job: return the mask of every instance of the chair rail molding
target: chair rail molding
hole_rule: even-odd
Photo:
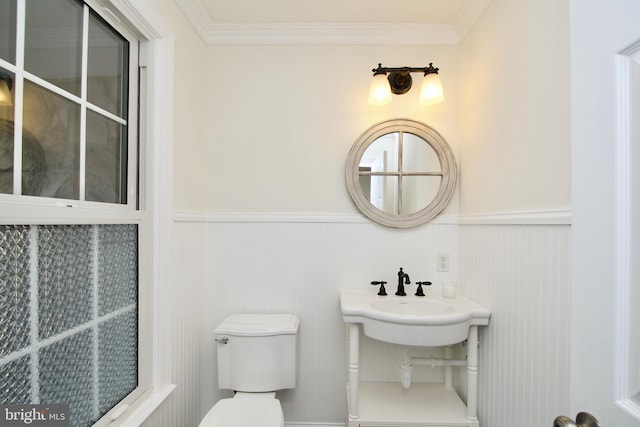
[[[494,212],[470,214],[463,214],[458,217],[458,224],[465,225],[479,225],[483,224],[488,225],[571,225],[572,219],[572,213],[571,209],[560,209],[556,210],[522,211]]]
[[[345,223],[374,224],[361,213],[347,213],[289,212],[199,212],[174,210],[173,217],[173,222],[194,222],[217,223]],[[449,214],[445,214],[437,217],[428,224],[452,225],[458,222],[456,215]]]

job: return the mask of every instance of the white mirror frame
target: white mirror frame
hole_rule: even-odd
[[[399,228],[408,228],[423,224],[432,220],[443,210],[452,198],[457,180],[457,167],[454,155],[446,141],[436,130],[421,122],[409,119],[392,119],[374,125],[359,136],[348,154],[346,166],[346,181],[349,194],[360,211],[367,217],[375,222],[384,226]],[[368,147],[381,136],[396,132],[411,133],[421,138],[432,147],[441,165],[441,181],[437,194],[427,206],[419,211],[406,215],[391,214],[381,210],[372,205],[360,186],[360,178],[359,167],[361,158]]]

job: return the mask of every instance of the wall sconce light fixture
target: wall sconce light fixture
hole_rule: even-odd
[[[411,73],[420,72],[424,73],[424,79],[422,83],[420,94],[420,104],[425,105],[434,105],[444,101],[443,88],[438,73],[439,69],[435,67],[430,62],[429,66],[421,68],[407,67],[384,67],[379,63],[377,68],[372,69],[373,75],[373,79],[370,87],[369,98],[369,104],[374,105],[384,105],[391,102],[391,94],[403,94],[409,91],[412,85]]]
[[[0,106],[12,106],[12,99],[11,90],[13,86],[13,80],[9,74],[0,71]]]

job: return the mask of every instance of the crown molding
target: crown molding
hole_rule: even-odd
[[[353,23],[285,23],[281,24],[214,24],[209,31],[204,39],[206,43],[211,45],[224,44],[308,44],[354,45],[413,44],[457,44],[459,39],[452,25],[444,24],[419,24]]]
[[[341,45],[354,44],[358,45],[371,44],[458,44],[461,39],[453,24],[379,23],[280,23],[274,24],[246,23],[230,24],[214,23],[208,15],[200,0],[176,0],[187,19],[207,45],[262,44],[325,44]]]
[[[491,0],[477,0],[466,3],[465,7],[461,10],[453,23],[453,27],[458,35],[460,42],[464,39],[475,23],[484,12]]]

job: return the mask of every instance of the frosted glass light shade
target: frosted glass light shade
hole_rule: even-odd
[[[443,87],[440,79],[437,73],[430,73],[425,76],[421,87],[420,100],[420,104],[428,106],[438,104],[444,100]]]
[[[11,93],[7,84],[5,80],[1,79],[0,80],[0,106],[11,106],[12,104],[12,98]]]
[[[370,88],[369,95],[369,105],[385,105],[391,103],[391,91],[389,83],[386,74],[377,74],[373,76]]]

